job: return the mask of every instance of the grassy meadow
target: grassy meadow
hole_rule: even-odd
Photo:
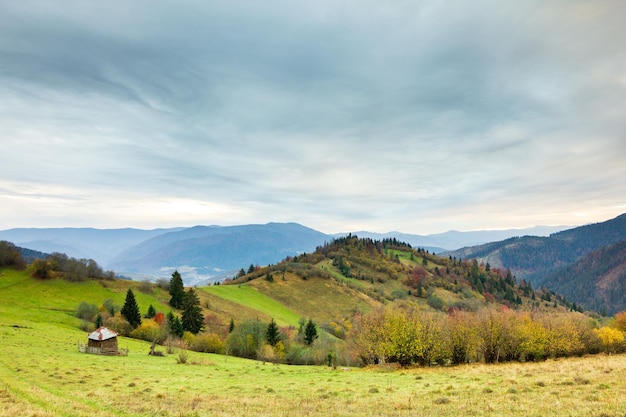
[[[0,269],[0,416],[363,416],[626,416],[626,355],[584,357],[535,363],[401,369],[380,367],[367,369],[277,365],[225,356],[189,352],[187,364],[178,364],[179,351],[161,358],[148,356],[149,343],[121,337],[119,345],[130,349],[128,357],[110,357],[82,354],[77,351],[77,342],[86,342],[86,333],[79,329],[80,321],[73,317],[73,311],[80,301],[98,302],[111,297],[121,304],[127,287],[135,284],[122,282],[107,283],[105,287],[96,282],[73,284],[62,281],[36,281],[19,272]],[[157,309],[166,309],[160,304],[165,295],[157,291],[151,295],[141,294],[140,305],[154,304]],[[289,323],[294,317],[287,314],[283,319]]]

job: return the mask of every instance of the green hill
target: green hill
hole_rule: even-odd
[[[394,239],[379,241],[349,236],[336,239],[318,248],[315,252],[288,258],[279,264],[265,267],[227,282],[222,287],[247,285],[286,306],[300,315],[316,317],[326,320],[343,320],[359,312],[365,312],[395,300],[409,300],[425,309],[446,311],[451,308],[463,310],[475,310],[489,303],[503,304],[522,309],[537,309],[546,307],[537,301],[543,294],[534,291],[530,284],[522,279],[519,283],[510,272],[474,262],[439,257],[422,249],[416,249]],[[568,308],[572,306],[559,296],[558,304]]]

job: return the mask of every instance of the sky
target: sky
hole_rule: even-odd
[[[157,228],[177,226],[296,222],[326,233],[361,231],[427,234],[448,231],[520,228],[538,225],[578,225],[607,220],[626,211],[626,9],[622,0],[414,1],[327,0],[205,1],[0,1],[0,229],[35,227]]]

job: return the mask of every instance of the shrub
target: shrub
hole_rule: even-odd
[[[230,334],[226,343],[226,351],[230,354],[236,356],[254,359],[260,346],[265,342],[265,333],[267,326],[258,320],[249,320],[237,325]]]
[[[156,341],[157,343],[161,343],[165,340],[166,336],[166,332],[164,328],[160,327],[156,322],[149,320],[144,322],[139,326],[130,332],[130,337],[147,341],[151,342]]]
[[[120,311],[121,308],[115,303],[113,299],[107,299],[103,301],[102,306],[102,311],[106,311],[110,314],[108,315],[114,316],[116,312]]]
[[[217,334],[213,333],[202,333],[195,336],[195,338],[191,344],[191,350],[199,352],[210,353],[216,353],[220,354],[224,353],[225,345],[224,341]]]
[[[99,312],[98,307],[94,304],[90,304],[84,301],[79,304],[77,308],[75,316],[84,320],[92,322],[95,318]]]
[[[122,336],[129,336],[133,329],[126,319],[125,319],[119,315],[116,315],[105,320],[104,325],[110,329],[116,332]]]
[[[188,352],[185,350],[180,350],[178,353],[177,359],[177,363],[180,364],[186,364],[188,360],[189,356]]]
[[[445,304],[444,300],[434,294],[432,294],[428,297],[427,301],[428,305],[432,307],[433,309],[438,310],[442,310]]]
[[[146,294],[152,294],[153,290],[153,286],[152,282],[148,280],[143,280],[145,281],[142,281],[138,288],[139,291]]]
[[[156,286],[164,290],[169,292],[169,289],[170,281],[166,279],[162,278],[156,280]]]

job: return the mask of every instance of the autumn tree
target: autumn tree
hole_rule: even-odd
[[[0,241],[0,267],[7,266],[12,266],[21,269],[25,267],[26,263],[19,248],[14,245],[14,244],[7,241]]]
[[[126,319],[133,329],[138,327],[141,323],[141,315],[134,294],[130,288],[129,288],[127,292],[125,302],[123,307],[121,311],[122,316]]]
[[[170,281],[169,289],[169,293],[171,297],[169,304],[176,309],[181,309],[185,295],[184,287],[181,275],[176,269],[172,274]]]
[[[189,288],[183,299],[182,308],[182,322],[184,330],[196,334],[202,330],[204,323],[204,318],[202,313],[202,309],[200,305],[200,301],[198,296],[193,288]]]
[[[157,323],[160,327],[161,326],[166,323],[166,319],[165,315],[161,312],[157,312],[153,318],[153,321]]]

